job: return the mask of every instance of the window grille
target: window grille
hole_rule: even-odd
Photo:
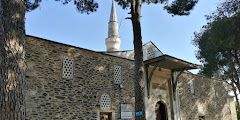
[[[121,82],[121,66],[115,65],[114,66],[114,83],[116,84],[120,84]]]
[[[62,78],[73,79],[73,71],[74,59],[70,57],[65,57],[64,55],[63,62],[63,69]]]
[[[155,57],[155,51],[153,47],[149,47],[148,49],[147,47],[147,58],[150,59]]]
[[[193,81],[191,79],[190,84],[190,88],[191,94],[194,94],[195,93],[194,88]]]
[[[109,95],[107,94],[103,94],[101,95],[100,104],[100,108],[105,110],[109,110],[111,107],[111,99]]]

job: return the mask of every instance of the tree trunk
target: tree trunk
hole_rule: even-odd
[[[231,87],[232,85],[233,90],[236,100],[238,112],[239,116],[240,114],[240,109],[238,97],[236,91],[235,87],[233,82],[231,82]]]
[[[228,57],[230,64],[231,71],[233,74],[233,78],[234,76],[235,82],[239,83],[238,84],[237,87],[240,88],[239,84],[240,80],[239,82],[239,77],[238,72],[235,67],[237,65],[234,65],[239,63],[234,63],[234,57],[231,52],[231,50],[228,50],[227,53],[228,53]]]
[[[141,111],[143,112],[143,115],[134,117],[137,120],[146,120],[145,110],[144,97],[144,89],[145,85],[144,76],[143,59],[142,42],[141,27],[140,23],[141,9],[141,0],[131,0],[131,13],[132,17],[131,18],[133,27],[134,43],[134,47],[135,71],[135,81],[134,85],[135,91],[135,110],[136,112]]]
[[[25,9],[24,0],[0,0],[0,57],[0,85],[1,89],[0,90],[1,94],[0,101],[0,120],[25,120],[25,71],[26,67],[25,62],[25,53],[24,49],[25,35]]]
[[[239,82],[236,82],[235,80],[233,81],[236,86],[236,87],[240,92],[240,86]]]
[[[240,66],[239,55],[238,50],[234,50],[234,57],[237,64],[239,68],[237,69],[240,70]]]

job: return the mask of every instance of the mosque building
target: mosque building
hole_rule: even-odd
[[[26,83],[27,87],[26,96],[26,120],[50,120],[54,119],[61,120],[120,120],[124,119],[131,120],[135,119],[135,96],[134,85],[134,50],[122,51],[119,50],[121,41],[118,35],[118,24],[115,6],[113,1],[108,28],[108,36],[105,40],[106,48],[106,52],[99,52],[60,43],[33,36],[27,35],[26,44],[26,62],[28,68],[26,72]],[[237,120],[235,105],[233,97],[229,96],[229,85],[223,81],[204,77],[190,73],[188,70],[201,68],[200,66],[163,53],[151,41],[143,45],[144,73],[146,83],[145,90],[145,100],[146,116],[147,120],[156,120],[156,116],[160,116],[162,120]]]

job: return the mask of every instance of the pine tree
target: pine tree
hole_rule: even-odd
[[[25,104],[25,91],[26,85],[25,74],[26,70],[25,57],[25,38],[26,40],[25,33],[25,12],[33,10],[38,7],[41,0],[36,0],[32,2],[32,0],[1,0],[0,3],[0,62],[0,90],[1,94],[0,101],[0,120],[25,120],[26,113]],[[76,5],[78,11],[82,13],[87,13],[96,11],[98,4],[91,0],[74,0],[74,4]],[[66,4],[72,0],[66,0],[62,3]],[[58,1],[60,0],[55,0]]]
[[[207,16],[208,24],[203,26],[201,32],[195,32],[195,37],[193,43],[198,49],[196,56],[203,64],[203,68],[200,70],[200,74],[210,77],[224,80],[231,85],[234,92],[237,103],[237,108],[240,109],[238,101],[238,98],[236,90],[240,91],[240,28],[240,0],[227,0],[217,7],[217,11]]]
[[[135,71],[135,82],[134,86],[135,90],[135,110],[136,112],[140,111],[144,112],[142,116],[136,116],[135,119],[140,120],[146,120],[145,108],[144,99],[144,88],[145,84],[144,77],[144,72],[143,55],[142,44],[141,25],[140,21],[141,15],[141,10],[142,2],[150,4],[153,3],[155,4],[160,3],[162,4],[165,3],[165,5],[164,9],[168,11],[169,14],[176,15],[188,15],[191,13],[188,11],[192,10],[195,5],[198,1],[199,0],[176,0],[171,3],[171,5],[167,5],[167,0],[116,0],[124,9],[130,6],[131,12],[131,17],[128,19],[131,19],[133,28],[133,34],[134,38],[133,42],[134,46],[134,51]]]

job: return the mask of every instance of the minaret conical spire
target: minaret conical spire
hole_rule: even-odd
[[[117,17],[115,5],[114,0],[112,1],[112,5],[110,17],[109,23],[111,21],[116,21],[117,23]]]
[[[105,43],[107,48],[107,51],[110,52],[119,51],[120,46],[121,42],[119,37],[118,36],[118,26],[117,17],[116,10],[114,2],[114,0],[112,0],[112,6],[111,10],[110,17],[108,25],[108,38],[105,39]]]

